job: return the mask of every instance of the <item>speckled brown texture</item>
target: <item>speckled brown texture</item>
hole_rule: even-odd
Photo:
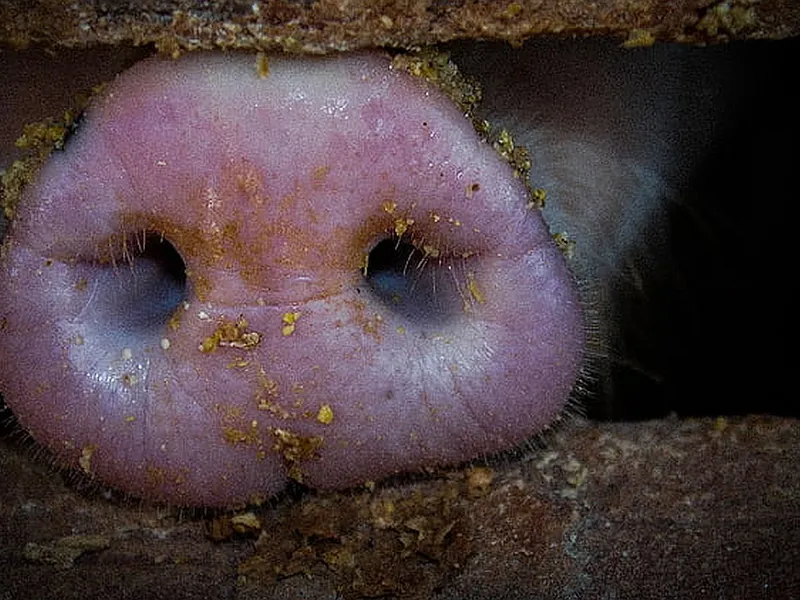
[[[245,515],[195,515],[108,500],[100,490],[81,491],[45,466],[32,462],[16,444],[0,443],[0,470],[5,476],[0,491],[0,598],[370,598],[446,599],[469,598],[792,598],[800,593],[800,513],[800,423],[794,420],[750,416],[744,419],[665,420],[634,424],[590,424],[578,420],[548,438],[547,447],[485,468],[465,469],[363,491],[288,499]]]
[[[197,2],[182,0],[130,0],[121,2],[90,0],[1,0],[0,5],[0,41],[19,47],[35,42],[75,47],[98,43],[155,43],[161,50],[172,53],[199,48],[250,48],[313,52],[354,49],[369,46],[409,47],[466,38],[497,39],[519,42],[533,35],[546,33],[559,35],[612,34],[625,38],[630,45],[648,44],[657,39],[690,42],[726,41],[732,39],[782,38],[800,33],[800,6],[791,0],[681,0],[601,0],[593,3],[582,0],[410,0],[406,2],[361,0],[224,0]]]

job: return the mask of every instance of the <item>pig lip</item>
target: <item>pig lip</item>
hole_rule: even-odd
[[[549,424],[565,404],[582,361],[584,338],[580,307],[570,274],[538,211],[528,208],[527,190],[451,102],[429,84],[392,68],[384,55],[367,53],[335,58],[271,58],[268,76],[259,78],[253,57],[195,54],[176,61],[149,58],[122,75],[89,110],[80,131],[45,165],[22,197],[0,261],[0,388],[21,423],[65,462],[135,496],[185,505],[230,506],[266,498],[284,488],[288,477],[320,488],[339,488],[431,465],[452,464],[512,447]],[[383,239],[399,249],[378,261],[375,251]]]

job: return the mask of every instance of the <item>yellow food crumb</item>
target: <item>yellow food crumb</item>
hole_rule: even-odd
[[[248,429],[242,429],[232,426],[223,426],[222,429],[223,438],[229,443],[234,445],[239,444],[254,445],[258,446],[261,442],[258,430],[258,421],[252,420]]]
[[[309,460],[317,457],[317,452],[323,443],[323,438],[315,436],[302,436],[284,429],[276,429],[272,431],[275,441],[273,449],[281,454],[285,460],[291,464],[289,471],[289,476],[298,482],[302,482],[303,476],[300,466],[297,463],[301,461]]]
[[[394,230],[397,237],[401,237],[407,231],[410,226],[414,224],[414,219],[408,218],[398,218],[395,222]]]
[[[530,191],[530,198],[527,204],[527,208],[531,209],[536,208],[540,210],[543,209],[546,203],[547,193],[545,189],[539,188],[535,188]]]
[[[474,278],[474,273],[467,273],[467,288],[471,295],[478,303],[483,304],[485,303],[485,297],[479,288]]]
[[[178,331],[180,328],[182,314],[176,310],[171,316],[167,324],[171,331]]]
[[[82,470],[88,474],[91,474],[91,459],[93,455],[97,449],[97,446],[93,445],[89,445],[82,448],[80,457],[78,462]]]
[[[556,245],[562,253],[567,259],[572,259],[574,255],[576,243],[564,232],[560,232],[553,235],[552,237]]]
[[[231,518],[231,523],[235,531],[239,533],[244,533],[248,531],[259,531],[262,526],[261,519],[252,512],[248,512],[236,515]]]
[[[622,47],[630,49],[630,48],[649,47],[653,45],[656,40],[652,33],[643,29],[633,29],[629,31],[627,39],[622,43]]]
[[[282,336],[291,336],[294,332],[296,328],[296,323],[299,318],[302,314],[299,312],[288,312],[283,314],[282,319]]]
[[[241,314],[235,323],[223,319],[213,333],[204,339],[198,348],[201,352],[206,353],[214,351],[218,347],[229,347],[248,350],[256,347],[261,342],[261,334],[254,331],[247,331],[248,323]]]
[[[513,2],[507,6],[505,12],[505,17],[511,19],[517,18],[519,14],[523,11],[523,5],[518,2]]]
[[[269,74],[269,61],[267,56],[263,53],[257,53],[256,58],[256,72],[259,78],[262,79],[266,78]]]
[[[423,245],[423,250],[426,255],[437,259],[440,255],[439,249],[432,245],[427,245]]]
[[[473,497],[478,497],[486,494],[489,490],[494,479],[494,473],[492,469],[487,467],[477,467],[469,469],[466,473],[466,482],[469,495]]]
[[[392,67],[403,70],[413,75],[427,80],[433,83],[451,99],[465,114],[470,115],[481,98],[481,90],[477,82],[461,73],[455,64],[449,58],[448,54],[431,48],[427,48],[413,53],[401,53],[393,58]]]
[[[334,415],[332,407],[328,404],[323,404],[320,408],[317,415],[317,421],[323,424],[327,425],[331,423],[334,419]]]

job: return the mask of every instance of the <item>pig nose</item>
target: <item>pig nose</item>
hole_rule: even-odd
[[[341,488],[401,472],[454,463],[511,448],[548,425],[565,405],[583,359],[584,332],[580,304],[567,264],[514,169],[476,133],[470,120],[434,85],[405,73],[380,53],[330,58],[273,58],[258,72],[252,56],[197,53],[178,60],[149,59],[133,67],[98,96],[63,152],[54,153],[19,199],[0,262],[0,390],[21,423],[63,461],[135,496],[185,505],[230,506],[269,498],[292,478],[314,487]]]

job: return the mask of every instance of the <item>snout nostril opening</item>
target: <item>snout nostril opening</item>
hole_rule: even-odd
[[[169,241],[158,234],[150,233],[145,236],[145,242],[137,252],[138,256],[134,255],[134,260],[142,260],[149,261],[162,275],[166,284],[171,288],[178,288],[184,291],[187,284],[186,265],[181,255]]]
[[[188,288],[185,262],[177,250],[169,241],[154,233],[149,233],[125,249],[125,260],[112,265],[106,264],[97,266],[101,271],[97,277],[97,304],[95,308],[99,313],[100,320],[106,322],[109,329],[134,336],[155,334],[167,323],[175,311],[188,297]]]
[[[392,236],[377,243],[369,253],[364,278],[370,292],[383,306],[392,312],[413,322],[434,324],[453,317],[461,308],[456,277],[451,261],[437,257],[433,257],[411,243]]]

